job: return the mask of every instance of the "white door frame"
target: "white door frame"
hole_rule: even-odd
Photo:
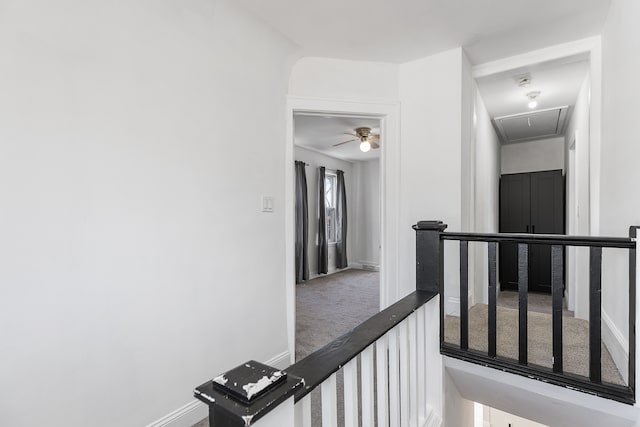
[[[295,238],[294,195],[295,184],[294,163],[294,113],[311,113],[371,117],[380,118],[381,136],[383,148],[380,160],[381,218],[381,257],[380,280],[380,309],[385,308],[398,299],[398,247],[400,163],[400,110],[398,102],[372,102],[353,100],[326,99],[288,96],[287,100],[286,113],[285,188],[285,275],[287,315],[288,341],[291,363],[295,362],[295,270],[294,247]]]
[[[589,59],[590,87],[589,108],[589,140],[588,149],[589,167],[589,200],[588,205],[590,235],[599,235],[600,177],[600,160],[602,127],[602,67],[601,36],[595,36],[545,48],[475,66],[472,69],[472,75],[475,79],[535,64],[578,55],[587,55]],[[576,299],[576,291],[569,298],[568,305],[575,307],[577,317],[585,318],[586,313]],[[573,274],[571,268],[568,273]]]

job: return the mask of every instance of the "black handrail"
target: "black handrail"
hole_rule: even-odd
[[[299,401],[319,385],[372,344],[422,306],[435,297],[438,293],[425,291],[415,291],[362,323],[308,356],[286,369],[287,373],[304,379],[304,386],[295,392],[295,402]]]
[[[443,240],[469,241],[488,242],[540,244],[566,246],[580,246],[635,249],[635,238],[627,237],[604,237],[582,236],[575,236],[551,234],[531,234],[509,233],[481,233],[459,232],[444,232],[439,236]]]
[[[281,403],[292,396],[296,403],[350,361],[425,304],[437,296],[438,292],[416,290],[308,356],[284,370],[286,374],[286,382],[266,392],[255,400],[248,403],[238,399],[236,395],[222,389],[211,380],[197,387],[194,392],[195,397],[209,406],[210,425],[224,425],[241,426],[250,425],[274,409]],[[246,363],[253,365],[257,363],[251,361]]]

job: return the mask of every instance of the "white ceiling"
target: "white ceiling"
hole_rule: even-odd
[[[541,91],[536,109],[543,109],[574,104],[589,67],[588,60],[585,56],[580,55],[511,70],[477,79],[477,85],[489,114],[493,117],[522,113],[529,110],[527,106],[528,100],[526,94],[532,91]],[[519,87],[513,77],[529,73],[532,79],[529,87]]]
[[[477,64],[552,45],[599,34],[607,14],[610,0],[397,0],[334,0],[312,1],[288,0],[234,0],[245,8],[300,46],[303,55],[400,63],[420,58],[463,45],[472,63]]]
[[[565,106],[569,106],[569,114],[571,114],[581,86],[584,81],[589,67],[588,58],[583,55],[578,55],[571,57],[538,64],[488,76],[477,80],[478,89],[492,119],[499,117],[538,111]],[[540,95],[536,99],[539,105],[534,109],[529,109],[527,105],[529,101],[526,94],[532,91],[539,91]],[[531,77],[531,84],[526,87],[519,87],[514,77],[528,73]],[[529,120],[519,120],[520,126],[530,126],[539,122],[533,117]],[[548,130],[540,127],[540,137],[548,137]],[[531,130],[522,128],[522,132],[527,133]],[[511,129],[515,134],[520,133],[517,129]],[[503,144],[507,142],[502,134]],[[563,128],[559,128],[558,132],[562,132]],[[530,139],[536,139],[534,135]]]
[[[298,115],[294,116],[294,142],[298,146],[320,152],[329,156],[348,161],[364,161],[379,158],[384,141],[381,135],[380,143],[381,149],[372,149],[364,154],[359,148],[359,140],[336,147],[332,147],[335,144],[355,138],[345,133],[355,133],[355,128],[362,127],[371,127],[374,133],[379,133],[380,121],[374,118],[360,118],[339,116]]]

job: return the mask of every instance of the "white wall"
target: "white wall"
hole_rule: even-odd
[[[590,132],[589,125],[590,103],[589,97],[591,84],[590,75],[587,75],[581,87],[565,133],[565,162],[567,187],[566,198],[566,209],[567,233],[571,235],[590,235],[589,215],[590,211],[589,202],[589,158]],[[576,317],[588,319],[588,261],[588,248],[569,247],[567,251],[567,289],[569,309],[574,311]]]
[[[298,61],[292,71],[289,86],[289,94],[302,97],[330,98],[356,100],[376,100],[383,101],[396,100],[398,96],[398,65],[386,63],[310,57],[305,57]]]
[[[640,56],[636,54],[640,37],[640,28],[637,24],[637,16],[640,16],[640,3],[632,0],[620,0],[612,3],[602,34],[603,115],[601,153],[600,162],[601,172],[599,213],[600,217],[600,231],[602,235],[628,236],[628,226],[640,224],[640,199],[638,195],[638,184],[640,180],[640,170],[638,163],[640,156],[640,129],[638,125],[638,114],[640,110],[640,84],[637,79],[640,68]],[[603,253],[603,306],[616,327],[624,337],[628,337],[627,313],[628,297],[627,287],[628,279],[628,256],[621,251],[605,251]]]
[[[462,147],[461,123],[462,119],[462,93],[461,88],[463,52],[458,48],[400,66],[400,97],[402,105],[401,131],[402,137],[401,162],[401,187],[399,233],[400,237],[399,260],[400,266],[399,295],[405,295],[415,289],[415,233],[410,227],[418,221],[434,219],[442,220],[449,225],[449,230],[457,231],[461,229],[462,177],[461,169]],[[459,251],[456,244],[447,245],[445,260],[445,279],[447,306],[449,311],[456,309],[456,299],[459,303]]]
[[[547,427],[545,425],[501,411],[494,408],[485,407],[485,411],[489,412],[490,427]]]
[[[246,359],[266,360],[287,350],[284,255],[284,115],[291,44],[259,23],[219,0],[101,2],[92,0],[3,2],[0,17],[0,254],[0,315],[2,350],[0,354],[0,426],[144,426],[191,401],[193,387]],[[275,213],[260,213],[260,195],[274,195]]]
[[[474,218],[474,231],[485,233],[494,233],[499,231],[499,183],[501,163],[501,145],[498,137],[492,125],[490,116],[479,92],[476,87],[474,116],[475,128],[474,142],[475,160],[475,170],[474,191],[475,195]],[[475,303],[488,303],[488,250],[486,244],[473,244],[469,247],[475,247]]]
[[[533,141],[509,144],[503,144],[501,151],[501,174],[521,173],[562,169],[564,172],[564,137],[551,138]]]
[[[381,211],[380,198],[380,163],[378,159],[354,162],[353,166],[354,186],[354,202],[350,211],[354,213],[350,227],[354,232],[354,249],[352,253],[352,260],[359,265],[379,266],[380,262],[381,230],[381,220],[380,215]]]
[[[474,403],[462,397],[456,385],[449,374],[445,370],[444,375],[444,404],[445,408],[444,427],[474,427]]]
[[[350,264],[353,259],[352,251],[358,252],[354,245],[354,226],[355,218],[350,207],[354,206],[354,194],[357,193],[354,177],[352,163],[331,157],[296,145],[294,152],[295,160],[303,161],[308,164],[306,168],[308,208],[309,219],[308,230],[308,253],[310,278],[318,277],[318,195],[319,175],[318,168],[323,166],[328,170],[334,171],[339,169],[344,172],[345,182],[345,189],[347,196],[347,256]],[[329,244],[328,255],[328,270],[331,274],[336,271],[336,251],[335,244]]]

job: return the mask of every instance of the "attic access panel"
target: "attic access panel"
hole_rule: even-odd
[[[497,130],[503,143],[513,143],[552,137],[562,135],[564,129],[568,106],[554,108],[500,117],[494,119],[494,123]]]

